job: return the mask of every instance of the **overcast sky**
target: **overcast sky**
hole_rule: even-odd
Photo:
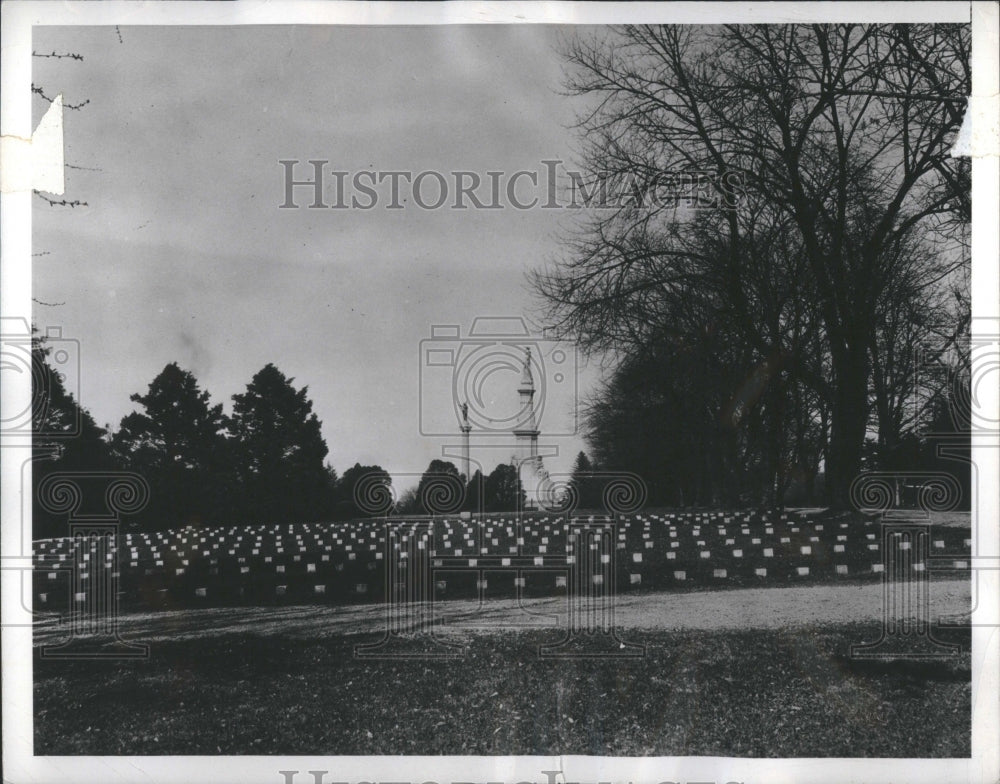
[[[554,47],[568,29],[534,25],[406,28],[250,27],[115,27],[35,28],[35,52],[79,53],[84,59],[34,58],[34,82],[50,97],[62,92],[67,105],[88,104],[65,114],[67,197],[88,202],[77,209],[51,207],[36,198],[34,221],[34,297],[57,306],[35,306],[37,325],[56,324],[82,345],[81,400],[100,424],[118,422],[165,364],[175,360],[231,411],[231,399],[267,361],[308,387],[330,449],[329,461],[340,473],[356,461],[380,463],[393,473],[421,472],[449,441],[421,436],[421,340],[430,337],[432,324],[461,324],[463,336],[475,316],[533,315],[533,300],[524,273],[561,253],[558,238],[573,217],[563,210],[422,210],[409,203],[403,210],[309,210],[307,190],[297,189],[298,210],[277,209],[284,198],[282,159],[328,159],[337,170],[492,171],[540,170],[543,159],[575,160],[575,137],[569,127],[581,105],[559,95],[562,65]],[[572,395],[550,383],[542,433],[572,431]],[[514,400],[519,372],[493,374],[484,393],[492,406]],[[548,438],[561,452],[549,467],[565,471],[583,444],[578,437]],[[425,382],[424,417],[453,411],[447,385],[437,384],[429,401]],[[489,468],[510,456],[502,446],[483,458]],[[581,372],[581,394],[594,384],[595,369]],[[48,105],[36,97],[36,122]]]

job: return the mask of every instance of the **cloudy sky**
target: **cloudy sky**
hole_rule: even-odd
[[[324,159],[337,171],[477,171],[543,171],[542,160],[575,160],[576,141],[570,126],[581,105],[559,94],[562,64],[554,49],[569,29],[536,25],[456,27],[107,27],[35,28],[35,52],[79,53],[84,60],[35,57],[33,80],[49,97],[62,92],[66,105],[87,104],[65,114],[67,197],[88,203],[72,210],[35,199],[33,282],[38,326],[61,325],[66,336],[80,340],[82,401],[100,423],[116,424],[164,365],[175,360],[230,411],[230,400],[267,361],[309,388],[337,471],[357,462],[379,462],[392,472],[420,472],[448,441],[421,435],[421,421],[453,411],[447,368],[422,366],[421,342],[436,324],[460,325],[463,337],[476,316],[534,315],[524,273],[556,256],[573,215],[564,210],[466,210],[384,209],[309,210],[307,189],[296,190],[299,210],[284,210],[284,159]],[[573,431],[573,391],[550,382],[542,433]],[[505,371],[491,375],[483,393],[485,402],[505,409],[515,394],[517,375]],[[549,438],[560,451],[549,467],[566,470],[582,444],[578,437]],[[594,367],[580,372],[579,395],[594,384]],[[501,447],[483,458],[489,467],[510,455]],[[36,121],[48,106],[36,96]]]

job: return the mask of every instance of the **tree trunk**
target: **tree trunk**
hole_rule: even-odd
[[[769,389],[767,413],[768,423],[768,486],[766,502],[771,509],[783,508],[786,483],[784,463],[786,433],[785,428],[786,422],[785,395],[781,370],[778,366],[781,360],[781,352],[779,348],[768,361],[769,381]]]
[[[866,358],[863,351],[860,356],[846,356],[836,363],[836,382],[833,397],[831,415],[831,431],[826,464],[828,504],[834,509],[846,510],[851,508],[850,489],[851,484],[859,473],[868,418],[868,371]]]

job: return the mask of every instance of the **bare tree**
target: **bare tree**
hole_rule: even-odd
[[[725,234],[729,265],[743,265],[746,234],[756,227],[781,227],[800,250],[808,282],[793,294],[819,314],[832,378],[827,385],[830,430],[825,462],[831,503],[846,506],[849,486],[859,466],[868,424],[873,335],[884,306],[883,293],[896,278],[907,255],[898,250],[918,232],[939,231],[948,240],[948,224],[963,207],[961,164],[948,156],[969,89],[969,27],[911,26],[791,25],[707,28],[632,26],[601,36],[572,39],[567,48],[570,93],[594,98],[593,110],[580,120],[586,167],[596,182],[631,181],[636,192],[647,193],[663,184],[664,173],[712,172],[718,185],[734,175],[743,180],[742,201],[736,209],[721,211],[713,227]],[[662,315],[662,301],[690,283],[691,221],[679,221],[665,204],[642,209],[628,203],[589,222],[565,259],[533,278],[554,322],[593,352],[641,344],[650,312]],[[944,280],[963,263],[961,254],[943,254],[955,267],[938,265],[925,283]],[[751,321],[774,302],[744,309]],[[749,332],[767,339],[767,326],[748,324]],[[731,300],[738,303],[743,292],[734,289]]]

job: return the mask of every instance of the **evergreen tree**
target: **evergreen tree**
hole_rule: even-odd
[[[499,464],[486,479],[484,490],[485,512],[500,512],[513,511],[524,508],[526,500],[526,494],[524,490],[516,468],[512,465],[506,464]]]
[[[463,506],[463,510],[475,513],[483,512],[483,501],[485,480],[481,471],[477,468],[468,482],[465,489],[465,498]]]
[[[244,499],[246,519],[267,522],[297,522],[321,518],[329,513],[332,499],[331,476],[324,461],[329,450],[321,434],[321,422],[313,411],[307,387],[297,390],[280,370],[269,363],[253,377],[244,394],[235,395],[230,431],[235,440],[236,467]]]
[[[149,507],[142,517],[147,527],[177,527],[187,525],[216,524],[229,516],[233,493],[232,483],[227,463],[228,445],[225,436],[227,421],[220,404],[211,405],[209,393],[200,388],[193,374],[180,368],[176,363],[169,363],[150,384],[146,394],[134,394],[129,398],[143,408],[125,416],[112,440],[114,450],[122,466],[143,476],[150,484],[151,494]]]
[[[456,466],[449,461],[433,459],[421,478],[416,491],[416,496],[421,514],[446,514],[455,512],[462,507],[465,490],[465,483]]]
[[[571,486],[576,498],[576,509],[598,509],[603,508],[603,503],[601,481],[595,473],[592,463],[584,452],[580,451],[574,463],[571,476]]]
[[[336,494],[336,519],[349,519],[387,514],[393,508],[392,495],[392,481],[390,476],[381,466],[375,465],[364,466],[358,463],[346,470],[339,481]]]

